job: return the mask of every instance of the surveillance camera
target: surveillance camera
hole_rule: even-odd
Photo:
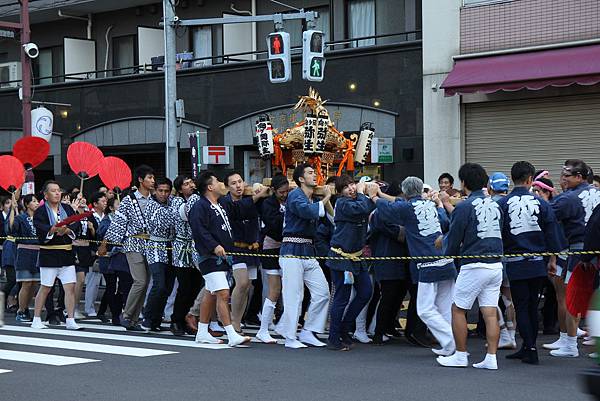
[[[28,43],[23,45],[24,50],[28,57],[33,59],[38,57],[39,55],[39,51],[38,46],[34,43]]]

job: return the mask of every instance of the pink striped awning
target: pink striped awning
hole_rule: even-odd
[[[446,96],[479,92],[490,93],[502,90],[507,91],[515,91],[523,89],[539,90],[549,86],[563,87],[575,84],[584,85],[593,85],[600,82],[600,44],[556,49],[456,60],[454,67],[441,86],[445,91]]]

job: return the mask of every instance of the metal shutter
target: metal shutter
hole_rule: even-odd
[[[515,161],[524,160],[530,161],[538,170],[543,169],[550,171],[551,177],[557,186],[562,166],[565,160],[572,158],[581,159],[590,165],[596,174],[600,173],[600,94],[593,94],[535,99],[465,104],[465,158],[467,162],[476,162],[485,167],[489,175],[498,170],[510,177],[510,168]]]

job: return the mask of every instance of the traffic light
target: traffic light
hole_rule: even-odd
[[[312,30],[303,31],[303,80],[321,82],[324,77],[325,60],[324,55],[324,37],[322,31]]]
[[[288,32],[276,32],[268,35],[267,40],[268,53],[269,57],[268,62],[269,78],[272,83],[281,83],[291,81],[290,38]]]

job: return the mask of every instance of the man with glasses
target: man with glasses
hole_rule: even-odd
[[[565,162],[561,175],[561,185],[564,189],[563,193],[552,200],[551,204],[558,221],[562,223],[563,229],[569,245],[568,250],[572,252],[582,251],[585,229],[594,209],[600,202],[600,191],[588,183],[588,179],[592,177],[592,171],[584,161],[576,159],[570,159]],[[567,333],[561,333],[558,341],[550,344],[544,344],[544,348],[553,350],[549,353],[556,357],[579,357],[577,335],[579,318],[571,315],[566,311],[565,316]],[[557,296],[559,302],[565,302],[565,289],[573,270],[580,260],[580,255],[570,255],[566,262],[566,269],[556,268],[556,278],[559,290]],[[556,257],[552,257],[550,263],[556,265]]]

